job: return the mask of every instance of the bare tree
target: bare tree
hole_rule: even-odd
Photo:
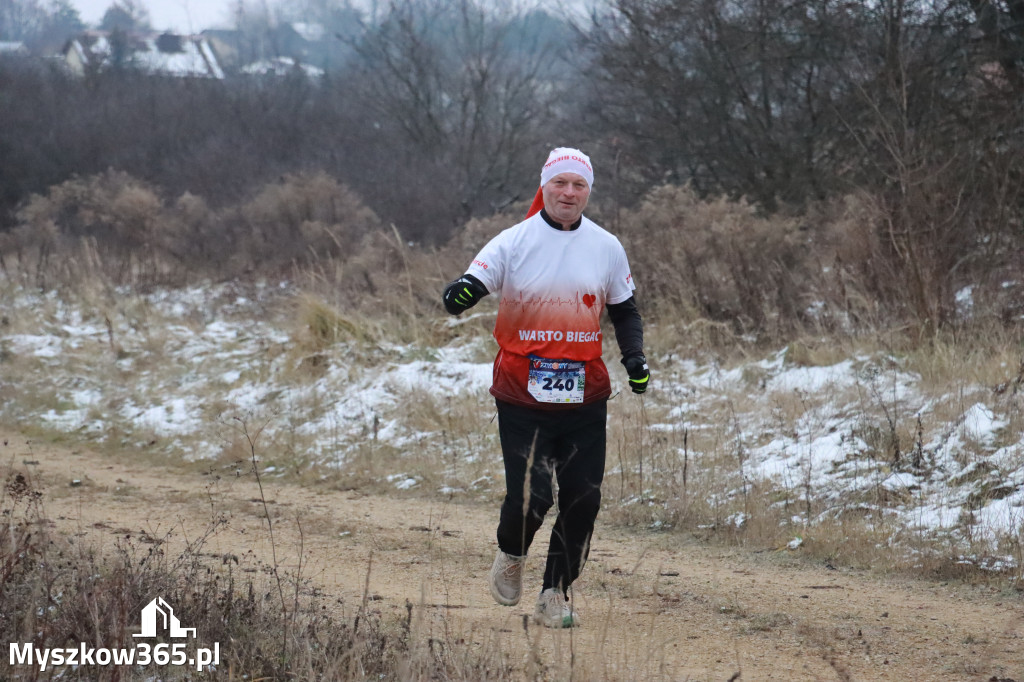
[[[603,13],[594,13],[587,37],[594,54],[594,107],[607,138],[618,137],[623,153],[646,169],[640,179],[688,182],[705,194],[745,195],[770,210],[854,191],[866,194],[877,207],[874,245],[862,263],[843,266],[859,269],[873,297],[898,315],[908,315],[929,330],[951,322],[955,288],[1003,270],[1020,250],[1022,193],[1024,130],[1013,112],[1019,99],[1020,22],[1014,20],[1024,3],[971,0],[882,0],[876,3],[837,3],[826,0],[761,0],[739,4],[722,0],[611,0]]]
[[[930,3],[911,0],[887,0],[875,6],[872,24],[881,28],[876,39],[866,42],[862,53],[874,56],[861,71],[866,74],[845,102],[843,121],[854,145],[846,148],[857,169],[851,176],[859,186],[871,188],[880,208],[880,259],[889,261],[896,277],[877,284],[893,289],[884,299],[902,301],[925,333],[955,321],[954,292],[966,284],[990,284],[993,275],[999,277],[1020,250],[1022,203],[1024,198],[1019,189],[1024,167],[1021,160],[1024,137],[1013,102],[1018,100],[1015,78],[995,58],[1000,51],[978,42],[978,16],[963,2]]]
[[[50,11],[39,33],[30,41],[36,54],[47,55],[58,53],[67,40],[84,30],[85,26],[77,9],[71,4],[70,0],[53,0],[50,4]]]
[[[149,13],[144,4],[139,0],[116,0],[105,12],[100,23],[100,28],[109,31],[117,29],[127,32],[138,32],[150,29],[150,20]]]
[[[46,13],[40,4],[39,0],[0,0],[0,40],[15,41],[24,41],[32,38],[41,30],[45,22]]]
[[[435,178],[423,191],[447,197],[449,226],[483,209],[524,196],[528,187],[526,167],[532,168],[542,148],[543,130],[551,123],[552,86],[542,78],[542,68],[554,58],[548,46],[514,30],[523,13],[489,9],[474,0],[396,0],[378,24],[367,27],[362,39],[353,45],[358,57],[349,84],[376,125],[388,131],[397,168],[413,168],[415,175]]]
[[[1011,72],[1019,88],[1021,76],[1020,71],[1024,57],[1024,0],[963,0],[962,5],[969,8],[975,15],[977,28],[988,48],[989,52],[1007,72]]]
[[[592,73],[595,105],[591,107],[611,134],[636,141],[631,150],[636,157],[651,161],[647,176],[692,183],[701,192],[727,192],[749,196],[765,206],[826,194],[833,189],[819,167],[831,159],[831,131],[836,128],[835,101],[843,92],[850,33],[861,18],[851,2],[841,6],[827,0],[765,0],[739,5],[721,0],[612,0],[604,12],[595,12],[583,34],[594,55]]]

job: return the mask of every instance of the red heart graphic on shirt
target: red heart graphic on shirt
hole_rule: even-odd
[[[589,309],[593,306],[596,300],[596,296],[592,294],[586,294],[582,297],[582,301]]]

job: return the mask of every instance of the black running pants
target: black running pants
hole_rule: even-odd
[[[607,400],[603,400],[566,410],[538,410],[499,401],[497,403],[500,435],[506,478],[506,496],[502,505],[497,533],[499,548],[509,554],[521,556],[526,554],[549,509],[554,505],[553,481],[557,483],[558,511],[551,533],[542,589],[558,587],[565,591],[579,575],[588,556],[590,540],[601,501],[601,486],[605,468]]]

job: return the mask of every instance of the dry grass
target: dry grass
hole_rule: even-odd
[[[373,331],[349,319],[322,301],[306,293],[298,303],[298,317],[305,333],[302,337],[308,346],[310,353],[319,353],[341,342],[355,341],[364,342],[374,336]]]
[[[288,276],[351,322],[373,319],[389,338],[415,343],[447,341],[445,325],[433,325],[440,308],[437,294],[444,283],[459,274],[485,241],[521,218],[520,210],[474,219],[440,248],[426,248],[403,239],[401,226],[385,225],[346,187],[324,173],[289,175],[257,189],[240,204],[213,209],[201,198],[188,194],[168,200],[159,188],[114,171],[66,182],[32,198],[18,214],[15,229],[0,236],[0,268],[36,286],[76,288],[85,283],[128,284],[144,287],[168,283],[183,284],[203,277]],[[833,341],[863,335],[901,337],[895,342],[915,348],[933,343],[937,334],[954,333],[968,343],[978,327],[1019,337],[1014,283],[982,270],[972,280],[962,267],[954,272],[931,271],[915,280],[900,252],[884,240],[892,219],[883,200],[855,193],[811,208],[803,216],[765,215],[745,201],[700,197],[688,187],[654,187],[620,228],[640,289],[641,307],[650,323],[652,349],[670,352],[680,345],[712,353],[756,343],[777,347],[805,338]],[[946,244],[915,244],[923,264],[935,268],[947,261]],[[952,292],[970,282],[973,308],[958,316]],[[933,291],[921,289],[921,282],[934,280]]]
[[[31,356],[12,366],[10,342],[0,345],[4,398],[17,386],[21,427],[46,432],[31,415],[73,413],[74,392],[90,388],[97,371],[120,378],[81,418],[106,418],[103,435],[85,429],[69,437],[93,440],[93,446],[135,449],[141,457],[197,456],[227,465],[245,458],[234,417],[268,423],[265,464],[288,476],[395,492],[390,476],[400,473],[418,482],[406,495],[460,494],[486,500],[501,473],[489,396],[445,395],[413,387],[402,408],[375,407],[371,413],[345,403],[344,386],[369,383],[390,364],[435,360],[437,347],[460,347],[467,361],[486,362],[493,355],[491,302],[458,319],[444,316],[438,294],[489,238],[518,219],[518,213],[473,220],[443,248],[409,245],[395,226],[381,226],[348,190],[324,175],[293,176],[258,191],[244,205],[213,210],[195,196],[164,203],[157,190],[120,174],[67,182],[29,204],[21,215],[22,227],[5,237],[3,296],[14,302],[31,286],[60,291],[4,313],[3,336],[38,333],[39,322],[93,324],[97,330],[90,347],[62,355],[63,375],[79,377],[53,386],[47,356]],[[946,431],[975,403],[997,404],[1006,421],[997,442],[973,442],[961,424],[960,465],[982,463],[996,446],[1016,443],[1024,431],[1021,331],[998,314],[999,297],[978,294],[979,307],[956,325],[925,335],[917,320],[901,319],[893,299],[898,273],[865,269],[881,248],[869,227],[879,220],[877,204],[854,198],[821,207],[804,221],[760,214],[744,202],[699,199],[690,189],[666,187],[653,191],[620,236],[633,260],[657,390],[644,403],[625,393],[612,400],[604,518],[620,524],[671,528],[751,546],[778,547],[800,534],[805,556],[930,574],[921,556],[948,557],[983,549],[1021,555],[1020,534],[999,538],[993,547],[971,533],[967,515],[959,538],[936,541],[899,529],[883,510],[915,504],[915,492],[882,484],[893,471],[926,472],[940,452],[929,442]],[[197,265],[182,282],[215,268],[237,272],[211,255],[225,245],[237,240],[266,275],[290,274],[301,294],[278,296],[248,279],[226,289],[209,313],[196,308],[182,321],[142,294],[179,264]],[[772,482],[751,478],[749,453],[779,437],[793,437],[806,451],[834,425],[826,406],[841,405],[850,439],[864,445],[836,466],[855,485],[843,493],[822,489],[807,457]],[[196,436],[181,439],[130,425],[131,407],[174,408],[160,397],[178,382],[207,380],[206,397],[195,407]],[[780,347],[785,368],[827,367],[854,357],[863,376],[856,386],[811,393],[766,391],[772,374],[761,361]],[[255,325],[250,335],[198,349],[191,368],[168,366],[178,349],[202,340],[216,319],[268,320],[287,331],[284,340]],[[696,408],[687,363],[743,371],[740,385],[707,391]],[[135,250],[104,247],[131,228],[158,245],[156,255],[143,262]],[[917,376],[918,397],[899,397],[892,391],[898,372]],[[976,504],[999,492],[988,474],[976,480]],[[226,396],[257,386],[243,414]],[[339,435],[324,443],[309,428],[333,423]],[[745,434],[739,424],[753,415],[764,428]],[[896,550],[886,538],[907,537],[913,551]],[[245,368],[234,373],[224,357],[245,357]],[[183,252],[183,242],[198,235],[201,248]],[[385,428],[410,438],[379,437]]]
[[[944,575],[988,581],[998,574],[956,561],[960,555],[1021,555],[1020,535],[1010,534],[993,545],[982,536],[968,534],[970,517],[963,518],[961,537],[936,538],[905,529],[885,509],[917,505],[914,491],[883,485],[892,468],[896,448],[907,466],[920,442],[919,428],[930,434],[953,422],[971,402],[961,394],[924,395],[921,400],[935,399],[918,427],[915,407],[892,398],[888,391],[890,374],[926,360],[922,351],[901,365],[888,362],[883,348],[870,361],[881,373],[856,387],[810,395],[789,392],[772,396],[763,417],[766,429],[758,438],[740,433],[737,417],[763,411],[765,375],[759,365],[735,361],[746,368],[742,383],[701,404],[700,412],[676,411],[692,397],[687,391],[640,400],[625,392],[610,402],[611,417],[603,520],[619,525],[661,528],[754,548],[782,547],[796,536],[804,541],[798,553],[810,560],[927,576]],[[306,386],[287,399],[271,391],[247,418],[274,422],[276,429],[267,434],[264,465],[275,467],[274,475],[328,482],[331,486],[419,496],[448,495],[495,504],[499,496],[500,464],[489,396],[470,394],[446,395],[414,388],[401,411],[367,416],[357,441],[339,440],[326,451],[347,452],[341,465],[324,462],[316,435],[302,431],[308,421],[331,414],[337,396],[329,389],[309,388],[335,371],[333,382],[363,374],[351,367],[351,360],[411,359],[407,350],[387,350],[350,338],[329,344],[309,331],[312,338],[276,352],[251,380],[283,380],[281,387]],[[850,489],[840,495],[820,487],[799,461],[788,477],[771,483],[750,477],[747,452],[767,444],[774,435],[800,432],[804,443],[827,432],[828,423],[808,421],[825,403],[844,404],[857,416],[851,434],[867,446],[845,463]],[[139,347],[131,341],[130,324],[114,325],[117,343],[156,388],[176,373],[161,348],[175,341],[162,331],[166,324],[155,311],[140,302],[126,307],[139,333]],[[211,401],[201,422],[203,439],[215,446],[212,463],[229,467],[245,460],[245,445],[223,404]],[[133,449],[136,457],[167,458],[168,451],[136,445],[155,436],[131,430],[127,423],[108,430],[101,447]],[[72,399],[41,388],[19,393],[25,412],[73,409]],[[840,358],[824,345],[804,344],[785,353],[785,366],[812,367]],[[132,401],[143,406],[148,399],[135,385],[132,392],[91,409],[110,420],[109,408]],[[375,430],[396,427],[416,436],[415,447],[397,447],[393,438],[379,438]],[[982,462],[993,445],[979,443],[961,451],[962,463]],[[48,370],[45,357],[18,369],[28,385]],[[975,484],[982,496],[997,479],[980,470]],[[990,360],[980,354],[956,362],[985,370]],[[1013,423],[1001,436],[1006,443],[1019,438],[1019,423]],[[662,386],[685,385],[669,371],[661,372]],[[111,364],[117,361],[105,338],[96,341]],[[283,362],[288,369],[278,376],[268,371],[270,362]],[[396,491],[399,475],[416,483],[406,491]],[[90,370],[84,360],[75,373],[88,377]],[[93,437],[87,431],[70,437]]]
[[[765,393],[765,380],[773,374],[737,355],[729,366],[743,367],[742,382],[702,402],[699,413],[678,409],[691,401],[686,390],[643,404],[627,395],[613,401],[604,515],[616,524],[669,527],[751,547],[784,547],[798,537],[800,557],[878,571],[986,582],[1021,580],[1020,563],[993,570],[995,556],[1020,557],[1021,530],[991,538],[970,514],[952,531],[938,534],[906,526],[907,512],[946,500],[922,498],[922,490],[893,485],[892,474],[907,470],[927,480],[945,452],[940,440],[953,428],[963,444],[956,452],[960,466],[975,466],[973,504],[979,506],[1012,490],[985,461],[996,448],[1021,441],[1016,393],[999,399],[997,410],[1009,418],[995,440],[976,441],[959,419],[975,401],[993,405],[993,394],[978,377],[996,377],[1008,368],[1016,346],[1008,339],[987,349],[978,338],[959,341],[975,352],[958,354],[939,344],[895,356],[891,348],[863,341],[830,345],[824,340],[791,344],[784,353],[783,367],[826,367],[853,356],[860,379],[855,385],[805,393],[797,391]],[[858,440],[845,461],[832,463],[833,471],[813,471],[810,459],[796,458],[788,475],[769,481],[749,477],[746,453],[781,437],[796,437],[796,451],[810,454],[811,442],[834,431],[838,416],[846,425],[845,438]],[[914,382],[916,395],[893,391],[902,376],[917,377],[923,364],[935,375]],[[749,424],[751,415],[758,415],[764,426],[759,438],[740,433],[736,419]],[[827,473],[840,488],[822,487],[822,475]],[[671,373],[658,375],[666,384],[680,386]],[[947,382],[933,381],[946,372]],[[1000,385],[1013,386],[1012,377]],[[903,518],[892,512],[902,508]]]
[[[61,648],[81,642],[96,648],[134,648],[132,630],[142,608],[157,594],[174,606],[176,616],[202,634],[202,643],[221,642],[222,663],[203,672],[204,679],[311,679],[356,680],[391,678],[414,680],[439,679],[508,679],[508,670],[495,650],[473,648],[455,634],[446,640],[423,636],[423,609],[410,606],[403,617],[383,617],[368,608],[367,598],[352,604],[328,599],[296,568],[260,563],[252,555],[221,557],[206,551],[207,543],[218,533],[223,520],[213,519],[203,535],[185,542],[182,551],[170,551],[172,536],[151,537],[125,532],[110,553],[99,553],[87,543],[73,542],[50,533],[41,508],[41,494],[24,475],[9,473],[0,502],[7,522],[0,538],[0,630],[7,642],[32,642],[37,649]],[[142,667],[109,667],[85,664],[71,672],[75,679],[106,680],[150,680],[154,670]],[[11,668],[17,680],[51,679],[55,670],[44,672],[34,665]],[[192,672],[183,667],[161,669],[161,679],[191,679]]]

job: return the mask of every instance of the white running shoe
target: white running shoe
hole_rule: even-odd
[[[516,556],[505,553],[499,549],[491,569],[489,582],[491,594],[497,603],[508,606],[513,606],[519,603],[522,589],[522,574],[526,556]]]
[[[551,628],[567,628],[580,626],[581,622],[578,614],[574,611],[562,592],[560,588],[550,588],[543,591],[538,598],[534,614],[534,620],[541,625]]]

